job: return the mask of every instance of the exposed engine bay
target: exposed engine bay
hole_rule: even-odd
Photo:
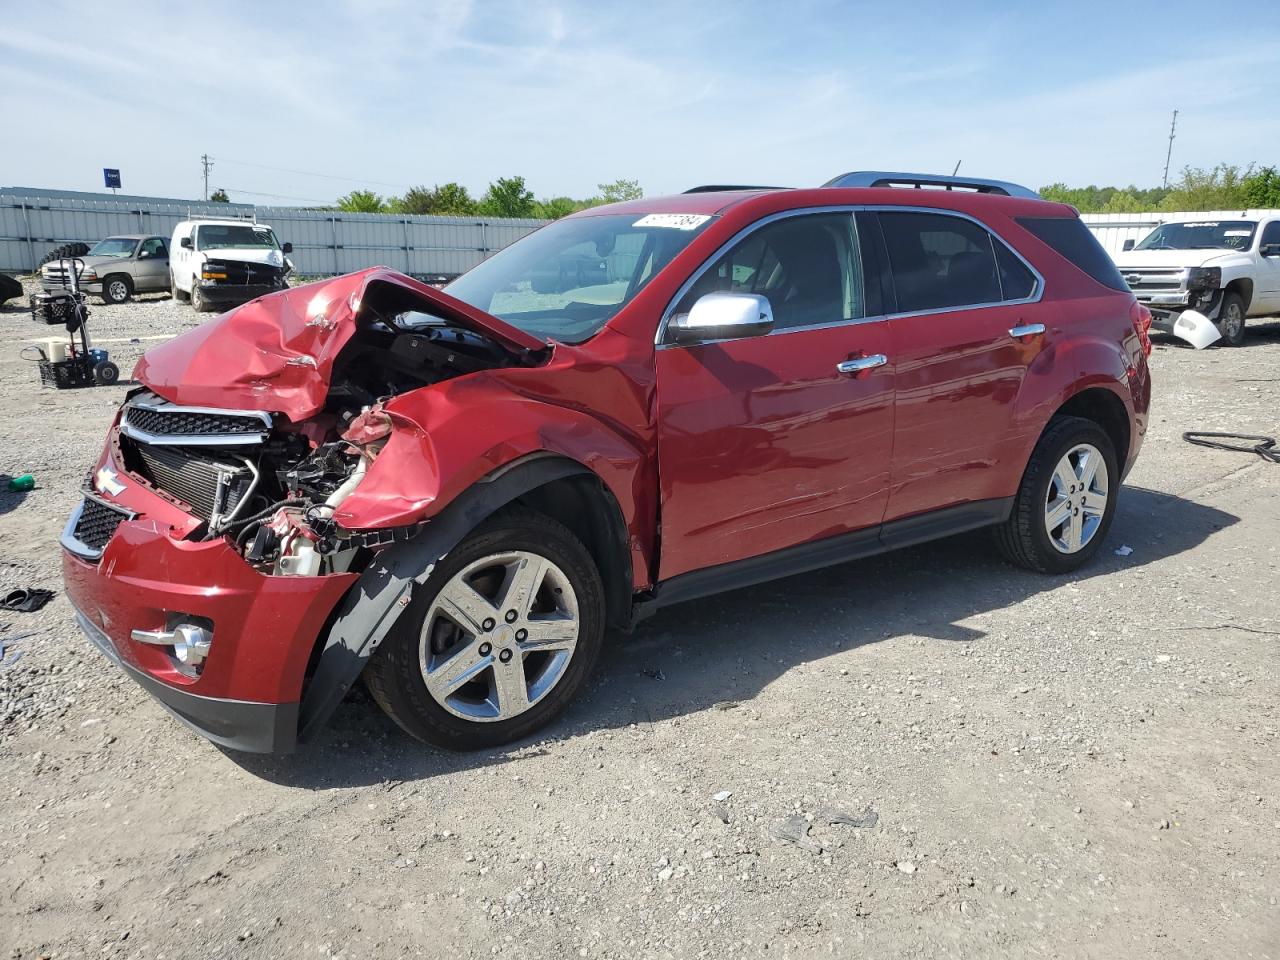
[[[519,356],[480,333],[454,326],[436,315],[411,310],[385,315],[366,303],[358,327],[336,357],[323,410],[300,424],[269,412],[174,405],[146,388],[129,396],[120,419],[119,461],[129,472],[203,522],[190,536],[198,540],[229,539],[248,562],[264,573],[283,576],[310,576],[361,569],[373,550],[416,533],[416,527],[364,532],[343,530],[333,519],[335,510],[357,486],[390,437],[393,423],[381,403],[397,395],[467,374],[522,362]]]

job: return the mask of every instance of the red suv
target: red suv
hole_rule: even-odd
[[[441,292],[383,267],[266,295],[147,353],[62,538],[66,586],[82,627],[99,647],[181,719],[215,742],[246,751],[287,751],[321,725],[360,675],[389,716],[413,736],[451,749],[491,746],[531,734],[561,711],[586,681],[609,629],[624,631],[658,607],[932,539],[988,527],[1010,561],[1045,574],[1073,571],[1100,549],[1145,430],[1150,393],[1148,315],[1073,209],[997,182],[857,172],[817,189],[710,188],[592,209],[550,224],[479,265]]]

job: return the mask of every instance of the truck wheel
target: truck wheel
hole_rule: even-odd
[[[110,275],[103,280],[102,295],[104,302],[112,304],[122,304],[130,300],[132,293],[132,285],[128,277],[124,275]]]
[[[1221,335],[1223,345],[1236,347],[1243,345],[1246,321],[1244,304],[1241,297],[1234,293],[1226,293],[1221,306],[1218,320],[1216,324]]]
[[[1076,417],[1059,417],[1052,420],[1035,447],[1025,471],[1009,519],[996,529],[996,543],[1004,557],[1014,564],[1036,572],[1059,574],[1073,571],[1088,562],[1099,549],[1113,519],[1119,491],[1120,474],[1113,445],[1105,431],[1093,421]]]
[[[207,312],[212,308],[207,300],[203,295],[198,281],[193,277],[191,290],[189,296],[192,308],[197,312]]]
[[[456,751],[489,748],[528,736],[554,719],[584,686],[602,646],[605,624],[604,592],[599,573],[584,545],[564,526],[539,512],[510,508],[484,522],[437,566],[374,655],[365,672],[366,685],[383,710],[410,735],[431,744]]]
[[[181,290],[178,286],[175,278],[171,271],[170,278],[170,290],[172,299],[176,302],[185,302],[189,299],[189,295]]]

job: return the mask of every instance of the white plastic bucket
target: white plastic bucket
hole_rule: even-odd
[[[59,362],[67,359],[67,344],[65,338],[50,338],[45,341],[44,351],[49,361],[54,362]]]

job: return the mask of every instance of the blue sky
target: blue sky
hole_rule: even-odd
[[[633,177],[651,194],[675,192],[702,181],[810,185],[852,168],[948,172],[962,159],[961,171],[1040,186],[1050,182],[1159,185],[1171,110],[1180,109],[1173,165],[1280,164],[1280,3],[1243,0],[1225,6],[1174,2],[1026,3],[631,2],[491,3],[456,0],[271,3],[41,3],[6,3],[0,39],[0,100],[41,129],[40,137],[10,128],[0,158],[0,184],[100,190],[102,166],[121,167],[126,193],[199,197],[201,153],[216,158],[211,183],[248,202],[327,201],[362,184],[384,194],[455,179],[479,193],[493,177],[522,173],[538,196],[592,194],[598,182]]]

